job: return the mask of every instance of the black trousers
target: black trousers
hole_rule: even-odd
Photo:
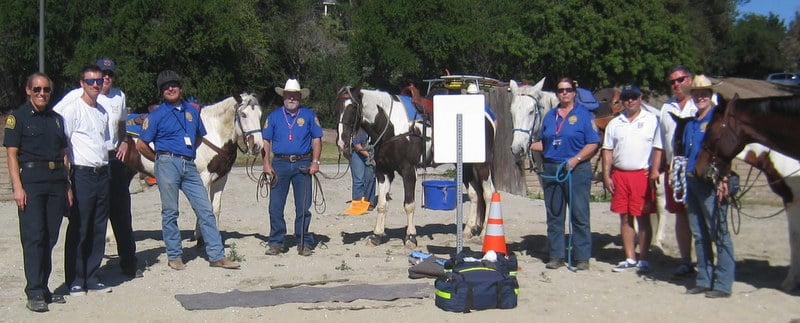
[[[120,266],[123,272],[127,274],[134,273],[137,268],[137,264],[135,240],[133,234],[131,210],[131,201],[129,189],[129,182],[125,172],[126,166],[123,162],[109,156],[110,176],[110,208],[109,219],[117,244],[117,253],[120,259]]]
[[[90,170],[73,168],[72,181],[73,199],[73,206],[70,213],[66,236],[65,261],[65,272],[67,287],[79,286],[83,288],[100,282],[97,275],[105,250],[105,235],[109,211],[109,183],[110,175],[108,169],[100,173]]]
[[[52,250],[57,241],[62,220],[66,206],[66,178],[62,173],[57,180],[41,183],[23,183],[27,198],[27,204],[24,210],[19,210],[20,239],[22,246],[26,282],[25,293],[29,299],[38,296],[47,297],[52,294],[47,285],[52,268]]]

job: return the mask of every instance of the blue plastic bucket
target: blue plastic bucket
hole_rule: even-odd
[[[437,210],[453,210],[456,206],[456,182],[451,180],[427,180],[422,183],[425,201],[425,208]]]

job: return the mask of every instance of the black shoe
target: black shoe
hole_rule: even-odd
[[[731,295],[732,294],[717,290],[710,290],[705,293],[705,297],[708,298],[727,298],[731,296]]]
[[[46,300],[47,303],[53,303],[62,304],[66,303],[66,301],[64,295],[53,294],[47,299]]]
[[[43,296],[34,296],[33,298],[29,299],[28,300],[26,306],[28,309],[34,312],[45,312],[49,311],[48,305],[45,301]]]
[[[697,286],[690,289],[686,290],[685,294],[691,294],[691,295],[703,293],[710,291],[710,289],[706,287],[698,286]]]
[[[575,268],[577,270],[589,270],[590,267],[589,262],[588,260],[584,260],[580,261],[577,261]]]
[[[556,258],[552,259],[547,263],[545,267],[548,269],[557,269],[561,267],[565,266],[564,260],[560,258]]]
[[[133,279],[138,278],[142,278],[143,276],[143,271],[140,269],[135,268],[131,270],[129,269],[125,269],[123,270],[123,274],[128,277]]]

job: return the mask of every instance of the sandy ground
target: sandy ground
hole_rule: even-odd
[[[670,219],[664,251],[656,250],[651,260],[655,274],[641,277],[632,272],[615,273],[610,270],[622,257],[618,231],[618,216],[608,211],[608,203],[592,203],[592,230],[594,234],[594,252],[590,270],[574,273],[566,269],[546,270],[543,262],[546,258],[544,206],[542,201],[502,193],[502,209],[508,246],[518,255],[521,269],[518,276],[521,288],[518,307],[510,310],[492,310],[462,314],[445,312],[435,307],[433,298],[384,301],[357,300],[350,303],[291,303],[268,307],[252,308],[235,307],[205,311],[187,311],[175,299],[174,295],[213,292],[269,290],[271,285],[326,280],[349,279],[344,283],[332,283],[327,286],[347,284],[383,284],[434,281],[407,279],[408,253],[401,241],[406,220],[400,204],[402,184],[397,181],[392,188],[396,200],[391,202],[387,219],[389,242],[377,247],[367,247],[363,239],[373,230],[376,212],[357,217],[339,215],[350,196],[350,176],[322,180],[325,196],[325,209],[315,214],[311,227],[320,243],[312,257],[299,257],[294,250],[279,256],[266,256],[262,244],[268,234],[267,199],[256,200],[255,184],[246,177],[244,169],[236,168],[231,175],[224,194],[220,229],[227,245],[245,259],[239,271],[209,268],[202,251],[188,241],[195,219],[187,202],[182,199],[180,225],[183,230],[186,270],[175,271],[167,267],[160,227],[160,204],[157,189],[150,188],[133,196],[133,218],[140,265],[145,267],[144,278],[130,280],[120,273],[114,244],[108,246],[101,274],[103,280],[114,289],[112,293],[68,298],[68,303],[51,305],[51,311],[41,315],[25,309],[24,279],[16,209],[12,202],[0,203],[0,251],[4,260],[0,264],[0,321],[36,321],[40,320],[141,322],[204,321],[261,321],[283,319],[290,321],[372,321],[386,319],[393,321],[453,322],[468,319],[478,322],[549,321],[586,322],[592,321],[651,322],[695,321],[720,322],[784,322],[800,317],[800,297],[782,292],[779,287],[788,269],[788,241],[785,215],[761,220],[742,217],[740,234],[732,236],[736,250],[737,273],[733,296],[728,299],[707,299],[700,295],[684,295],[684,289],[692,284],[692,279],[675,279],[669,274],[678,263]],[[419,234],[419,250],[444,256],[455,249],[455,211],[434,211],[418,207],[416,221]],[[66,220],[54,255],[54,270],[49,286],[63,292],[63,243]],[[764,206],[747,208],[750,213],[768,215],[778,209]],[[476,251],[482,248],[479,240],[469,240],[463,245]],[[324,165],[323,170],[330,175],[336,174],[336,166]],[[286,212],[289,223],[294,220],[290,206]]]

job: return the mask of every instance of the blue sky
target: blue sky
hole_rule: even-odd
[[[800,0],[750,0],[749,3],[738,8],[740,13],[755,13],[767,16],[770,11],[776,14],[784,21],[788,28],[789,23],[795,18],[795,12],[800,10]]]

